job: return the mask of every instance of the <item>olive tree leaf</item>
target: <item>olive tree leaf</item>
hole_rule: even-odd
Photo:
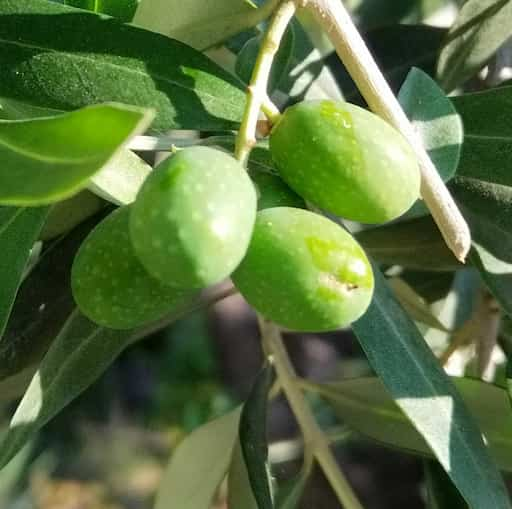
[[[0,343],[0,381],[13,376],[26,369],[38,365],[75,307],[70,285],[71,268],[76,252],[89,232],[104,214],[97,214],[57,240],[47,243],[34,266],[20,285],[4,335]]]
[[[174,38],[200,50],[204,50],[257,23],[257,19],[254,18],[254,4],[247,0],[188,0],[184,2],[177,0],[142,0],[135,14],[133,23],[138,26]]]
[[[289,71],[291,65],[294,48],[295,40],[293,25],[290,25],[286,31],[275,57],[272,67],[268,85],[268,90],[270,94],[277,88],[284,77]],[[249,83],[263,39],[263,35],[259,35],[252,38],[247,41],[238,54],[235,66],[236,73],[244,83]]]
[[[512,173],[510,169],[512,162],[512,124],[510,120],[510,112],[512,108],[512,86],[504,86],[480,92],[467,94],[451,98],[464,123],[465,134],[461,160],[457,175],[479,179],[488,182],[512,186]]]
[[[247,468],[239,440],[237,440],[234,448],[228,475],[228,508],[260,509],[255,498],[248,475]]]
[[[401,222],[397,222],[364,230],[356,234],[356,238],[362,245],[367,253],[379,263],[392,265],[396,264],[412,269],[439,271],[454,270],[462,266],[455,258],[446,245],[436,225],[430,216],[423,217]]]
[[[152,126],[153,132],[164,132],[170,129],[226,130],[236,128],[242,116],[245,98],[241,83],[201,53],[178,41],[129,25],[122,24],[115,19],[43,0],[27,0],[23,2],[6,1],[0,2],[0,96],[37,107],[61,110],[74,110],[89,105],[113,101],[153,109],[158,113]]]
[[[469,504],[475,507],[491,507],[510,508],[510,503],[502,479],[485,446],[478,428],[459,394],[441,367],[415,325],[394,297],[378,268],[374,267],[376,285],[373,300],[364,316],[353,324],[353,329],[368,358],[369,362],[397,404],[414,425]]]
[[[437,170],[445,182],[454,176],[459,162],[463,140],[463,128],[461,119],[450,100],[432,78],[418,68],[413,68],[409,73],[399,92],[398,99],[417,133],[421,139]],[[418,217],[430,213],[423,201],[419,200],[401,218],[409,218]]]
[[[431,448],[415,427],[412,420],[408,418],[380,379],[374,377],[349,379],[326,384],[315,384],[308,381],[304,386],[325,398],[332,406],[339,418],[350,427],[365,436],[383,444],[427,457],[433,457]],[[512,471],[512,412],[505,389],[475,379],[465,378],[453,378],[452,380],[470,412],[485,436],[490,454],[501,470]],[[434,426],[439,414],[430,414],[435,416],[432,425]]]
[[[439,464],[435,461],[424,461],[424,466],[427,494],[427,509],[469,509],[469,507],[456,489],[451,481]]]
[[[132,203],[135,199],[140,188],[152,169],[149,165],[138,156],[128,149],[122,149],[104,166],[102,170],[91,178],[88,188],[99,196],[117,205],[126,205]]]
[[[101,170],[127,141],[133,135],[143,131],[151,121],[152,116],[150,112],[136,108],[115,104],[105,104],[83,108],[78,111],[52,117],[24,120],[0,120],[0,155],[3,163],[0,173],[0,203],[6,205],[29,206],[43,205],[62,200],[75,194],[86,186],[90,178]]]
[[[178,507],[182,509],[207,509],[211,504],[214,495],[227,472],[230,464],[233,450],[237,441],[241,409],[237,408],[233,411],[200,427],[194,431],[181,442],[173,453],[162,479],[156,498],[155,509],[167,509],[171,507]]]
[[[57,203],[51,208],[43,228],[39,236],[40,240],[47,241],[69,232],[78,225],[99,211],[105,206],[105,202],[89,191],[83,191],[71,198]]]
[[[494,184],[476,179],[464,177],[457,177],[450,186],[451,191],[456,199],[470,227],[472,235],[472,251],[470,255],[471,260],[479,270],[482,277],[491,292],[500,303],[505,312],[512,316],[512,187],[499,184]]]
[[[131,21],[139,4],[139,0],[64,0],[62,3],[70,6],[105,14],[115,17],[123,21],[127,22]]]
[[[425,25],[393,25],[368,31],[364,36],[365,40],[392,89],[397,92],[402,85],[412,67],[416,67],[421,69],[429,75],[434,75],[436,62],[439,49],[446,33],[446,29],[437,28]],[[327,59],[327,63],[340,83],[344,97],[348,101],[360,104],[365,103],[356,86],[340,62],[338,56],[334,55]]]
[[[239,435],[242,452],[253,493],[259,509],[273,509],[273,494],[270,471],[268,461],[268,451],[266,426],[268,399],[268,395],[274,379],[273,367],[267,363],[260,373],[243,408],[240,419]]]
[[[38,237],[48,213],[48,208],[26,208],[0,207],[0,249],[2,254],[0,260],[0,349],[2,345],[2,339],[8,319],[10,315],[15,298],[22,280],[25,268],[32,248]]]
[[[419,68],[413,68],[409,73],[399,92],[398,98],[401,105],[422,141],[443,180],[448,181],[455,175],[459,162],[464,135],[462,121],[451,101],[433,79]]]
[[[468,0],[461,8],[457,19],[449,32],[439,58],[437,73],[444,89],[450,91],[460,84],[464,82],[482,68],[498,49],[512,34],[512,0]]]
[[[79,311],[74,311],[66,322],[43,358],[12,418],[7,429],[0,441],[0,469],[7,464],[36,432],[95,381],[109,366],[125,348],[151,331],[153,326],[122,331],[101,327],[87,319]],[[190,301],[166,319],[167,325],[198,305],[193,296]]]

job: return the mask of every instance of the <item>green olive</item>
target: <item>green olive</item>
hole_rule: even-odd
[[[372,268],[363,250],[351,235],[329,219],[306,210],[284,207],[265,209],[258,213],[252,239],[245,258],[232,276],[233,281],[250,305],[266,317],[291,330],[316,332],[334,330],[350,324],[364,313],[372,298],[374,283]]]
[[[298,195],[276,174],[269,171],[253,171],[250,172],[251,178],[257,187],[259,196],[258,201],[258,210],[269,208],[285,206],[305,209],[306,205],[303,199]]]
[[[419,197],[420,183],[420,173],[415,155],[410,146],[400,133],[379,117],[366,110],[348,103],[324,100],[299,103],[287,109],[270,134],[270,149],[279,172],[288,185],[307,200],[325,210],[352,220],[368,223],[381,223],[389,221],[405,213]]]
[[[257,198],[255,188],[243,167],[229,154],[212,148],[197,146],[181,150],[158,166],[145,181],[133,205],[130,222],[131,238],[137,255],[150,274],[169,285],[186,288],[202,288],[216,283],[228,277],[241,261],[248,247],[255,220]]]
[[[85,240],[76,255],[72,269],[72,289],[75,300],[80,310],[93,321],[103,326],[115,329],[128,329],[140,326],[157,320],[186,304],[193,298],[192,292],[186,292],[164,285],[149,275],[136,257],[129,237],[129,225],[130,207],[123,207],[115,211],[98,224]]]

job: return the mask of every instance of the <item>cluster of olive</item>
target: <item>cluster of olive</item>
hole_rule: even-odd
[[[72,283],[75,298],[82,312],[98,323],[113,328],[130,328],[158,319],[186,301],[199,290],[231,277],[238,290],[256,310],[277,323],[292,330],[317,331],[333,330],[351,323],[363,314],[371,301],[374,281],[371,266],[363,250],[350,234],[334,222],[305,208],[303,198],[327,212],[365,223],[382,223],[395,218],[407,210],[418,197],[420,178],[415,156],[406,141],[388,124],[368,111],[349,104],[330,101],[313,101],[298,104],[287,109],[270,134],[270,150],[281,179],[269,173],[259,173],[251,177],[234,158],[222,150],[204,147],[192,147],[181,150],[158,166],[146,180],[133,204],[116,210],[93,230],[80,249],[73,266]]]

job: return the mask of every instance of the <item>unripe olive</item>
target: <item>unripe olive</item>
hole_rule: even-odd
[[[72,289],[75,300],[80,310],[93,321],[103,326],[116,329],[129,329],[155,321],[192,300],[192,293],[167,286],[150,276],[145,270],[134,253],[129,234],[129,223],[130,207],[121,207],[100,222],[84,241],[77,254],[72,267]]]
[[[291,330],[316,332],[334,330],[350,324],[364,313],[372,298],[374,283],[372,268],[363,250],[350,234],[329,219],[306,210],[284,207],[265,209],[258,213],[251,243],[244,259],[232,276],[235,285],[250,304],[266,317]]]
[[[257,198],[255,188],[243,167],[230,155],[222,151],[207,147],[196,146],[178,151],[174,156],[161,163],[146,179],[133,205],[130,222],[131,238],[137,255],[150,274],[169,285],[186,288],[201,288],[218,282],[229,276],[241,261],[249,243],[255,219]]]
[[[261,171],[251,171],[250,175],[258,190],[258,210],[269,208],[285,206],[299,208],[306,208],[304,200],[291,189],[278,175],[268,171]]]
[[[419,198],[420,174],[415,155],[410,146],[400,133],[373,113],[348,103],[323,100],[299,103],[287,109],[270,134],[270,149],[279,172],[288,185],[306,199],[327,211],[349,219],[366,223],[381,223],[389,221],[401,215]]]

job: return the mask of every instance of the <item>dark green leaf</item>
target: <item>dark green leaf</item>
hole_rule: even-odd
[[[2,338],[19,287],[21,283],[24,271],[32,248],[42,228],[48,212],[48,208],[22,208],[2,207],[0,211],[0,247],[1,251],[0,262],[0,338]],[[0,349],[4,340],[0,339]]]
[[[64,3],[70,6],[88,10],[98,13],[103,13],[120,19],[125,22],[131,21],[138,6],[139,0],[64,0]]]
[[[156,109],[157,117],[151,128],[157,133],[173,129],[225,130],[235,128],[242,115],[245,97],[238,81],[202,54],[179,42],[129,25],[123,25],[117,20],[43,0],[9,1],[0,1],[0,96],[45,108],[72,110],[93,104],[113,101]]]
[[[324,385],[307,383],[307,388],[316,391],[332,404],[338,416],[349,426],[360,433],[378,442],[424,456],[432,456],[431,449],[400,407],[400,401],[392,398],[384,385],[377,377],[351,379]],[[453,382],[486,438],[491,455],[499,467],[505,471],[512,471],[512,412],[505,389],[475,379],[463,378],[454,378]],[[422,408],[426,415],[434,416],[432,427],[439,426],[438,431],[444,440],[451,441],[450,425],[444,429],[438,420],[440,413],[433,414],[427,400],[418,401],[418,410]],[[451,448],[446,451],[454,456],[462,453]],[[475,504],[471,507],[489,507]]]
[[[87,185],[90,178],[99,172],[116,154],[122,146],[130,137],[144,130],[150,121],[151,115],[143,110],[116,104],[91,106],[75,112],[52,117],[27,120],[0,120],[0,155],[3,163],[0,173],[0,203],[9,205],[30,206],[46,204],[59,201],[76,193]]]
[[[172,455],[161,482],[156,498],[155,509],[167,509],[171,507],[179,507],[179,509],[205,509],[209,508],[213,498],[229,467],[234,447],[237,441],[240,416],[240,408],[233,411],[198,428],[182,441]]]
[[[272,93],[279,85],[281,81],[290,69],[295,41],[295,33],[293,29],[293,25],[290,25],[286,31],[273,62],[268,85],[268,94]],[[236,58],[235,70],[237,74],[244,83],[249,83],[251,79],[253,69],[260,50],[263,34],[248,40]]]
[[[370,364],[398,405],[413,423],[470,505],[477,507],[509,508],[510,504],[503,482],[485,447],[479,430],[457,391],[443,370],[414,324],[395,299],[378,268],[374,267],[376,286],[373,300],[366,314],[353,325],[353,329],[368,358]]]
[[[510,119],[510,111],[512,111],[512,86],[504,86],[482,92],[467,94],[451,98],[463,121],[465,134],[461,163],[457,172],[460,175],[475,178],[489,182],[507,185],[512,185],[512,173],[509,169],[512,165],[512,123]]]
[[[99,214],[74,229],[67,235],[58,240],[48,244],[41,254],[36,264],[20,286],[5,333],[0,343],[0,381],[39,363],[74,308],[70,285],[70,275],[72,263],[76,252],[86,236],[103,215]]]
[[[273,498],[271,480],[268,461],[268,451],[266,426],[268,399],[268,395],[274,379],[274,373],[272,365],[266,365],[258,377],[244,406],[241,414],[239,431],[241,448],[253,493],[259,509],[273,509]]]
[[[462,7],[456,21],[448,34],[446,42],[440,54],[437,72],[444,88],[449,91],[453,90],[456,86],[464,82],[482,68],[498,49],[512,34],[512,0],[468,0]]]
[[[397,92],[412,67],[418,67],[430,75],[434,75],[437,56],[447,30],[424,25],[395,25],[369,31],[364,36],[366,42],[393,90]],[[340,62],[338,56],[334,55],[327,59],[327,64],[331,67],[341,86],[345,99],[351,102],[362,103],[363,101],[357,88]]]
[[[507,313],[512,316],[512,187],[486,182],[472,178],[458,177],[453,182],[450,187],[471,229],[473,248],[470,257],[473,264],[478,268],[485,283]]]
[[[447,181],[455,175],[459,161],[464,133],[461,119],[452,103],[431,77],[420,69],[412,68],[400,90],[398,98],[400,103],[423,142],[423,143],[443,180]]]
[[[421,138],[437,170],[445,182],[454,176],[459,162],[463,138],[463,128],[461,119],[451,102],[432,78],[419,69],[413,67],[401,88],[398,97],[400,103],[415,129]],[[428,209],[422,200],[418,200],[413,206],[402,218],[412,218],[429,214]]]
[[[68,319],[61,331],[48,350],[16,410],[0,443],[0,469],[7,464],[36,432],[95,381],[108,367],[126,347],[149,332],[146,328],[123,331],[109,329],[96,325],[76,311]],[[193,302],[166,319],[167,324],[193,307],[195,303]]]
[[[443,270],[453,270],[461,266],[447,247],[437,227],[431,217],[423,217],[416,219],[390,224],[361,231],[355,236],[363,246],[368,254],[380,263],[392,265],[396,264],[413,269],[438,271]]]
[[[442,468],[437,462],[428,460],[424,462],[427,493],[428,509],[469,509],[467,505]]]

